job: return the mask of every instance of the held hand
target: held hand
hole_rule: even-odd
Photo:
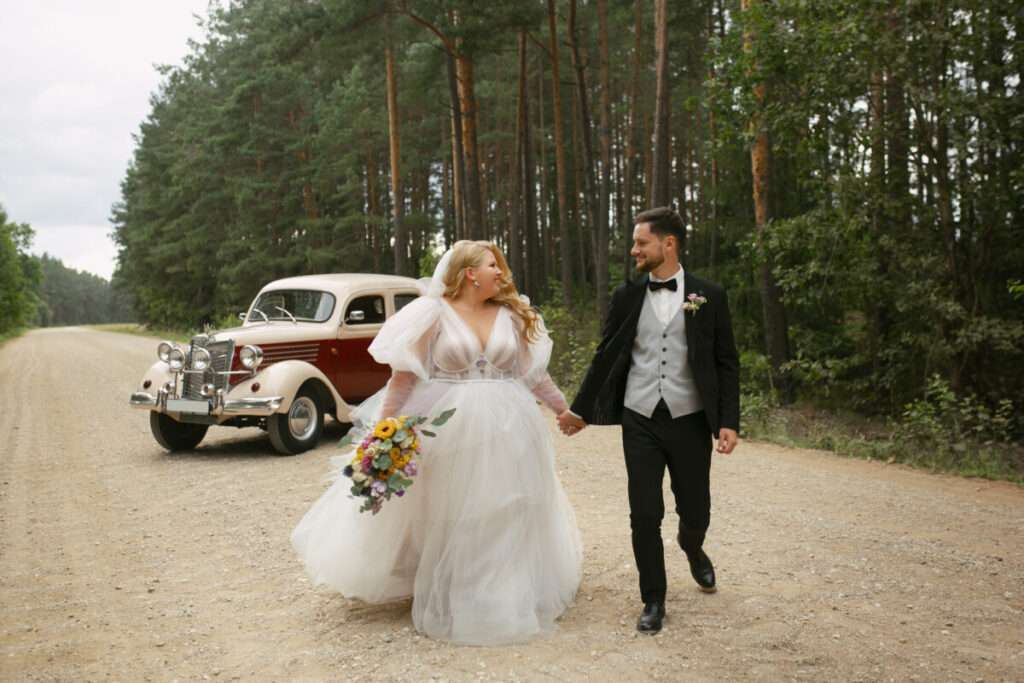
[[[569,410],[565,410],[557,416],[559,427],[563,434],[567,436],[572,436],[586,427],[586,423],[580,418],[572,414]]]
[[[730,454],[734,449],[738,442],[738,435],[736,431],[728,428],[721,428],[718,435],[717,452],[723,454]]]

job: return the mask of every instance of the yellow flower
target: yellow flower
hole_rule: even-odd
[[[386,418],[378,423],[374,431],[374,436],[382,440],[388,439],[398,430],[398,422],[393,418]]]

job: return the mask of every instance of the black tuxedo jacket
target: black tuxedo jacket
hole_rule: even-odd
[[[716,437],[720,428],[739,429],[739,361],[733,335],[726,293],[723,287],[684,272],[685,294],[696,293],[708,299],[695,313],[685,311],[688,355],[710,429]],[[601,341],[570,410],[589,424],[621,424],[627,379],[632,359],[632,349],[649,278],[646,274],[636,280],[618,287],[613,294]]]

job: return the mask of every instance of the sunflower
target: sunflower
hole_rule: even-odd
[[[386,418],[378,423],[374,431],[374,437],[383,440],[389,439],[398,429],[398,422],[393,418]]]

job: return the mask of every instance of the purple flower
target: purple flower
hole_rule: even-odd
[[[361,463],[364,472],[369,472],[372,467],[372,458],[369,456],[363,456]]]
[[[404,495],[405,491],[403,490],[399,490],[395,492],[396,494],[396,496],[401,497]]]
[[[373,493],[379,496],[385,493],[388,489],[387,485],[384,481],[376,480],[371,486]]]
[[[411,477],[416,475],[418,471],[415,461],[411,461],[407,463],[403,469],[404,475]]]

